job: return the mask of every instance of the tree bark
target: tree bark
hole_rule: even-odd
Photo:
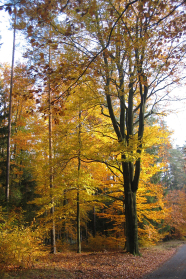
[[[16,29],[16,17],[17,19],[16,9],[14,9],[15,11],[14,25],[13,38],[13,42],[12,57],[11,74],[10,91],[9,104],[9,108],[8,125],[8,131],[7,148],[7,158],[6,175],[6,198],[7,208],[9,204],[10,194],[10,150],[11,132],[11,125],[12,107],[12,99],[13,83],[14,65],[15,47]]]
[[[81,253],[81,237],[80,222],[80,201],[79,190],[78,188],[77,195],[77,253]]]
[[[124,204],[126,223],[125,230],[126,242],[125,247],[127,251],[127,252],[131,253],[135,255],[139,255],[138,238],[138,229],[137,216],[136,197],[136,191],[133,192],[131,189],[131,184],[130,186],[129,182],[125,182],[124,185],[125,200]]]
[[[96,217],[95,206],[93,206],[93,237],[97,236],[96,235]]]
[[[52,114],[51,101],[51,97],[50,78],[50,74],[49,72],[48,81],[48,88],[49,106],[49,165],[50,185],[50,189],[53,189],[53,169],[52,162],[53,158],[52,143]],[[55,210],[54,205],[54,201],[52,193],[51,195],[51,201],[52,205],[51,210],[52,220],[51,239],[51,253],[56,254],[56,244],[55,227],[55,221],[54,212]],[[50,50],[50,45],[49,47],[49,68],[51,63]]]
[[[126,233],[125,231],[126,239],[126,248],[127,252],[129,252],[135,255],[139,255],[138,238],[138,226],[137,221],[136,202],[136,192],[129,192],[125,191],[125,207],[126,227]]]
[[[80,176],[81,162],[81,110],[79,110],[79,122],[78,139],[79,148],[78,153],[78,179],[77,200],[77,253],[81,253],[81,234],[80,217],[80,197],[79,180]]]
[[[120,145],[122,145],[121,151],[123,180],[124,186],[124,200],[125,222],[126,248],[127,252],[134,254],[139,254],[138,240],[137,210],[136,205],[136,195],[139,182],[141,167],[141,159],[142,143],[144,128],[144,121],[145,105],[148,89],[147,78],[143,72],[142,68],[144,57],[144,46],[136,47],[135,53],[133,53],[133,46],[128,44],[126,52],[122,50],[120,42],[116,40],[115,45],[115,56],[114,53],[114,48],[106,53],[103,50],[104,76],[104,87],[107,106],[114,131]],[[102,19],[97,12],[96,21],[97,25],[97,35],[100,45],[104,50],[105,44],[101,25]],[[146,32],[142,23],[137,20],[136,25],[136,41],[140,40],[143,33],[142,31]],[[127,150],[131,145],[135,133],[138,132],[138,144],[136,149]],[[139,155],[135,162],[131,161],[128,161],[127,156],[128,151],[131,158],[136,153]],[[123,27],[118,21],[117,28],[117,32],[119,36]],[[117,69],[117,77],[113,75],[112,70],[114,63]],[[117,95],[118,99],[117,109],[115,111],[114,102]],[[140,103],[137,106],[135,99],[138,93]],[[113,95],[113,85],[116,85],[117,94]],[[127,27],[126,29],[130,38],[132,38],[132,33]],[[119,118],[116,112],[120,106],[120,113]],[[128,76],[128,80],[124,77]]]
[[[122,154],[122,163],[124,186],[124,193],[125,201],[124,199],[125,222],[125,229],[126,243],[125,247],[127,251],[135,255],[139,255],[138,238],[137,210],[136,205],[136,192],[137,192],[140,173],[140,159],[141,158],[137,159],[135,167],[133,162],[126,162],[125,154]],[[130,68],[130,81],[129,86],[128,105],[128,109],[125,108],[124,97],[122,94],[120,97],[120,125],[118,125],[114,113],[112,105],[111,98],[109,91],[109,76],[107,77],[106,96],[108,108],[113,127],[117,136],[119,142],[121,142],[125,146],[129,145],[130,137],[133,137],[134,116],[133,105],[134,92],[133,91],[133,74]],[[140,127],[144,125],[143,124],[144,107],[140,110],[139,125]],[[143,136],[143,129],[140,128],[140,133],[138,135],[139,140],[141,140]],[[122,83],[122,76],[119,68],[120,80],[121,85]],[[124,119],[126,121],[126,125],[127,135],[125,131]],[[140,149],[136,151],[140,154],[142,146],[140,143]],[[131,155],[134,153],[131,149]],[[122,93],[122,87],[121,90]]]

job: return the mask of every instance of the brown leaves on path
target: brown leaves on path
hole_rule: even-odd
[[[138,279],[143,278],[143,276],[152,271],[169,259],[176,251],[178,245],[164,245],[162,246],[146,248],[141,249],[141,256],[134,256],[130,254],[121,252],[112,252],[104,251],[106,252],[87,253],[77,254],[73,252],[63,253],[58,253],[55,255],[50,254],[39,260],[32,269],[18,270],[11,271],[6,272],[3,278],[20,279],[84,279],[115,278]]]
[[[71,278],[82,279],[89,278],[87,279],[104,278],[128,278],[133,279],[142,278],[146,274],[156,268],[171,257],[175,252],[177,248],[172,248],[168,250],[159,250],[155,248],[151,248],[147,249],[141,249],[142,256],[134,256],[130,254],[126,253],[118,252],[109,252],[87,253],[78,254],[70,253],[62,254],[62,253],[55,255],[50,255],[50,260],[48,259],[38,266],[43,268],[52,267],[56,270],[66,270],[72,274]]]

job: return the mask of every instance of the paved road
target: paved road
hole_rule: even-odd
[[[145,279],[186,279],[186,245],[183,245],[174,256],[160,267],[153,272],[146,276],[142,278]]]

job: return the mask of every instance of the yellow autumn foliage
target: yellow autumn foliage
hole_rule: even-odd
[[[159,125],[155,125],[145,128],[143,143],[144,147],[141,154],[141,174],[137,194],[137,200],[138,230],[138,234],[141,245],[153,244],[157,242],[165,236],[163,230],[166,225],[163,221],[169,216],[170,210],[166,205],[163,186],[159,183],[150,182],[152,177],[159,172],[165,171],[167,167],[167,162],[159,153],[163,151],[164,146],[169,142],[169,133],[164,128]],[[112,154],[113,162],[115,161],[115,166],[109,168],[115,173],[115,177],[113,173],[107,174],[107,178],[101,188],[103,192],[108,199],[107,201],[108,205],[104,207],[104,211],[98,214],[100,217],[107,218],[115,225],[111,233],[118,237],[123,234],[123,229],[125,225],[125,214],[123,206],[124,194],[122,174],[117,169],[117,165],[120,160],[120,154],[115,156],[114,150]],[[138,156],[133,149],[138,143],[136,137],[130,139],[130,144],[125,149],[123,146],[123,152],[128,154],[128,160],[134,162]],[[155,147],[158,153],[151,152],[151,148]],[[158,158],[163,158],[160,162]]]
[[[11,265],[25,267],[32,266],[38,257],[45,254],[43,245],[42,244],[42,235],[40,230],[36,228],[30,227],[28,226],[26,227],[21,224],[22,215],[14,212],[8,214],[8,215],[3,212],[1,207],[0,209],[0,249],[1,253],[0,254],[0,265],[7,266]]]

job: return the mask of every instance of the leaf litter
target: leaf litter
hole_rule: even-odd
[[[58,253],[55,255],[50,254],[41,259],[34,265],[32,269],[14,270],[3,273],[3,275],[0,274],[0,279],[72,279],[101,279],[112,278],[139,279],[155,269],[171,257],[173,256],[177,249],[176,247],[167,247],[169,248],[160,247],[141,248],[141,256],[135,256],[128,253],[120,252],[114,252],[106,251],[102,252],[86,253],[77,254],[73,252],[63,253]]]

